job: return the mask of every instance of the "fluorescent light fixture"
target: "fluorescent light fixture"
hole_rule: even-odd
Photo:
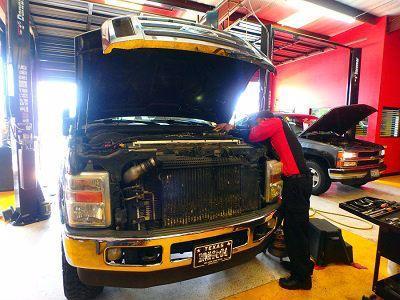
[[[315,21],[321,17],[320,15],[316,15],[311,13],[307,11],[299,11],[280,21],[278,21],[279,24],[290,27],[295,28],[300,28]]]
[[[120,7],[134,10],[141,11],[143,7],[143,5],[142,5],[144,1],[143,0],[141,1],[139,0],[134,2],[117,0],[106,0],[105,3],[107,5],[118,7]]]
[[[317,20],[320,18],[324,17],[351,24],[351,23],[355,22],[355,18],[351,16],[317,5],[306,1],[300,0],[285,0],[286,4],[299,11],[282,20],[277,23],[285,26],[289,26],[295,28],[300,28]]]

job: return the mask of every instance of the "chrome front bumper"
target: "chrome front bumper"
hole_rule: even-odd
[[[233,218],[215,223],[215,227],[210,223],[198,226],[194,226],[195,230],[191,230],[189,225],[187,231],[175,232],[150,236],[134,237],[122,236],[110,235],[100,236],[97,234],[88,234],[89,230],[79,235],[77,232],[66,229],[63,234],[63,242],[66,258],[69,264],[78,268],[92,270],[110,271],[131,272],[154,272],[168,269],[191,266],[192,264],[192,258],[176,260],[171,260],[171,246],[177,243],[188,242],[213,238],[240,231],[247,231],[247,243],[233,249],[232,257],[243,252],[248,251],[262,244],[264,240],[272,234],[276,228],[276,219],[274,215],[277,205],[252,213],[246,220],[238,218]],[[150,265],[114,265],[108,263],[105,256],[107,248],[120,246],[127,247],[143,247],[162,246],[162,256],[161,263]],[[255,227],[267,223],[273,227],[266,235],[255,241],[254,232]]]
[[[329,176],[332,180],[336,180],[338,181],[342,180],[363,179],[368,179],[372,181],[373,180],[378,179],[386,169],[386,165],[378,165],[376,166],[370,166],[367,168],[358,168],[336,169],[328,169],[328,172]],[[380,176],[378,177],[371,177],[371,170],[379,170],[379,172]]]

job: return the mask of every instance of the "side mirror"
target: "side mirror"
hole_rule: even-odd
[[[68,136],[70,131],[70,128],[72,124],[72,119],[70,118],[69,111],[68,109],[67,109],[63,111],[62,120],[62,133],[64,136]]]

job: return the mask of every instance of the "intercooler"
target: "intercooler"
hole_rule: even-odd
[[[226,158],[210,157],[193,158],[189,157],[182,157],[178,159],[175,157],[170,160],[166,159],[162,161],[159,176],[161,183],[162,222],[164,227],[171,227],[206,222],[236,216],[260,208],[260,198],[258,178],[259,172],[257,165],[249,163],[245,158],[237,157]]]

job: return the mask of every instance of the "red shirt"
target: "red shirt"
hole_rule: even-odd
[[[293,147],[290,147],[287,136],[287,130],[284,130],[284,126],[282,120],[278,118],[270,118],[264,120],[259,124],[251,129],[249,136],[249,140],[252,142],[261,142],[270,139],[271,144],[274,149],[277,153],[283,165],[282,174],[287,177],[294,175],[300,174],[299,168],[292,150]]]

